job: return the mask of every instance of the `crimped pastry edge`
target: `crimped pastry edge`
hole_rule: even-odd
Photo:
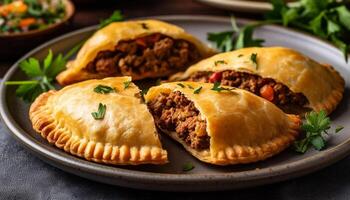
[[[68,134],[69,130],[68,130],[61,126],[61,122],[56,120],[52,117],[49,109],[48,109],[46,104],[49,98],[57,92],[57,91],[52,90],[40,95],[30,107],[29,116],[35,131],[36,131],[51,144],[53,144],[57,147],[73,155],[92,161],[99,163],[118,165],[127,165],[150,164],[164,164],[168,162],[167,151],[158,147],[149,147],[145,146],[141,147],[129,147],[125,145],[121,146],[114,146],[110,144],[104,144],[84,139],[75,138]]]
[[[287,132],[276,137],[267,143],[254,146],[239,146],[239,145],[227,147],[225,150],[220,151],[215,155],[211,154],[210,150],[197,151],[188,146],[182,139],[177,136],[176,132],[171,132],[161,129],[165,133],[173,139],[178,142],[189,152],[195,157],[203,162],[204,162],[216,165],[223,165],[245,164],[264,160],[277,154],[289,147],[296,139],[298,137],[300,129],[301,121],[300,117],[296,115],[288,115],[290,126]]]

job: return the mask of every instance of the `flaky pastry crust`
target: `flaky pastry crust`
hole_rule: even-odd
[[[101,80],[91,80],[82,82],[68,86],[58,91],[51,91],[41,94],[30,107],[29,115],[34,129],[44,138],[49,142],[69,153],[95,162],[108,164],[123,165],[133,165],[149,163],[154,164],[163,164],[167,162],[167,151],[162,148],[154,123],[154,121],[145,104],[141,103],[137,86],[131,83],[128,88],[124,89],[124,82],[131,81],[131,77],[121,77],[117,78],[108,78]],[[103,120],[97,120],[92,117],[91,113],[97,110],[99,103],[106,105],[106,112]],[[106,94],[102,94],[94,92],[94,88],[99,85],[106,85],[115,88],[116,92]]]
[[[262,48],[245,48],[230,52],[221,53],[201,61],[194,65],[188,68],[186,72],[176,74],[169,79],[172,80],[185,80],[190,76],[196,72],[203,71],[207,71],[218,72],[228,70],[233,70],[242,72],[246,72],[259,75],[265,78],[271,78],[289,87],[292,92],[304,94],[309,102],[308,107],[316,111],[324,110],[329,114],[334,110],[342,99],[345,85],[345,81],[335,69],[329,65],[321,64],[302,54],[289,48],[279,47],[266,47]],[[251,58],[252,54],[257,54],[257,63],[254,63]],[[220,64],[215,64],[216,61],[221,61]]]
[[[90,73],[86,70],[84,70],[88,63],[94,59],[100,51],[113,50],[116,44],[121,41],[131,40],[156,33],[160,33],[175,39],[182,39],[191,43],[197,48],[202,58],[205,58],[214,54],[216,52],[191,35],[187,33],[181,28],[168,23],[156,20],[134,20],[136,21],[116,22],[111,24],[99,30],[90,38],[86,42],[80,50],[76,58],[67,64],[67,69],[58,75],[56,79],[62,85],[67,85],[76,82],[89,79],[99,79],[104,77],[96,73]],[[133,80],[139,80],[145,78],[159,77],[163,74],[152,73],[154,74],[147,74],[133,75]],[[143,24],[147,24],[147,29],[142,26]]]
[[[175,132],[170,132],[163,129],[162,131],[168,134],[174,139],[182,144],[192,155],[205,162],[220,165],[225,165],[256,162],[267,158],[277,154],[288,147],[296,138],[299,132],[301,121],[298,116],[286,114],[276,106],[270,102],[264,99],[244,90],[230,88],[234,91],[224,91],[218,92],[212,90],[213,84],[205,83],[185,82],[181,82],[185,87],[178,86],[178,82],[164,84],[151,88],[145,97],[146,102],[150,102],[161,93],[169,93],[173,91],[179,91],[192,101],[202,116],[206,121],[207,125],[206,129],[207,133],[210,137],[210,148],[205,150],[196,150],[188,146],[183,140],[179,138]],[[195,95],[193,88],[198,88],[202,87],[199,93]]]

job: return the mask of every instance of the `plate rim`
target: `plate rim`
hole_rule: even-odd
[[[198,2],[211,6],[228,10],[240,11],[244,12],[259,13],[270,11],[271,11],[273,7],[272,6],[269,2],[251,1],[239,0],[195,0]],[[298,5],[298,2],[292,2],[288,3],[288,5],[293,7]]]
[[[37,47],[26,54],[22,57],[8,70],[0,84],[0,115],[3,120],[3,124],[7,126],[11,135],[15,136],[18,141],[26,147],[38,154],[53,162],[57,162],[60,165],[64,164],[65,166],[74,168],[89,174],[100,176],[117,177],[136,182],[144,183],[156,181],[158,185],[166,183],[175,185],[180,184],[185,191],[187,186],[194,183],[201,185],[213,184],[215,182],[227,183],[249,183],[248,186],[261,185],[267,183],[272,183],[297,177],[316,171],[332,164],[350,154],[350,138],[332,148],[324,150],[316,154],[300,160],[289,163],[277,165],[257,170],[251,170],[240,172],[204,173],[198,174],[175,174],[139,171],[131,169],[118,168],[118,166],[107,166],[77,158],[64,152],[65,155],[59,155],[54,152],[50,152],[47,144],[42,143],[32,137],[24,131],[9,112],[6,101],[6,87],[3,83],[10,78],[14,74],[18,67],[18,63],[22,60],[50,45],[75,35],[95,29],[98,25],[94,25],[68,33],[49,41]],[[222,17],[206,15],[162,15],[158,16],[150,16],[142,18],[154,18],[173,21],[177,20],[223,22],[225,21],[229,22],[229,17]],[[340,52],[335,47],[324,41],[307,34],[277,26],[271,25],[263,27],[265,28],[277,30],[282,33],[301,34],[309,39],[324,45],[330,50]],[[245,23],[251,20],[238,19],[238,23]],[[231,185],[227,188],[240,188],[240,185]],[[324,161],[323,157],[327,157],[327,161]],[[157,189],[167,190],[162,187]],[[152,189],[148,188],[141,187],[144,189]],[[243,188],[247,186],[243,184]],[[131,184],[127,186],[133,187]]]

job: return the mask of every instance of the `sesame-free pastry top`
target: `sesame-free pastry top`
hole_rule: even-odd
[[[115,76],[131,76],[133,80],[138,80],[146,78],[151,78],[168,76],[180,71],[184,71],[189,66],[202,59],[213,55],[215,51],[181,28],[177,26],[164,22],[156,20],[134,20],[136,21],[116,22],[112,23],[93,34],[84,44],[78,53],[76,58],[67,64],[67,69],[59,74],[56,79],[62,86],[89,79],[98,79]]]
[[[140,95],[140,90],[131,81],[131,77],[119,77],[115,78],[108,78],[100,80],[89,80],[67,86],[58,91],[52,90],[40,95],[30,107],[29,115],[34,129],[49,142],[69,153],[95,162],[108,164],[121,165],[156,164],[163,164],[167,162],[167,151],[162,148],[153,118],[145,104],[144,104]]]
[[[293,143],[298,136],[301,122],[299,116],[286,114],[275,105],[267,100],[257,96],[247,91],[227,86],[226,87],[215,85],[210,83],[192,82],[172,82],[153,87],[149,90],[145,97],[146,102],[154,118],[158,128],[183,145],[186,150],[203,162],[219,165],[225,165],[256,162],[268,158],[277,154],[285,149]]]
[[[235,51],[218,54],[203,60],[190,67],[183,73],[179,72],[171,77],[170,80],[180,80],[206,82],[219,82],[224,85],[241,88],[251,92],[272,102],[288,113],[298,114],[302,114],[309,110],[313,110],[317,111],[324,110],[329,114],[334,110],[342,99],[345,85],[345,81],[340,75],[332,66],[325,64],[321,64],[306,56],[292,49],[281,47],[257,47],[240,49]]]

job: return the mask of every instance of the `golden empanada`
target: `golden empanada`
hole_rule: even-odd
[[[158,127],[163,131],[182,144],[192,155],[205,162],[220,165],[225,165],[243,163],[248,163],[263,160],[280,152],[286,148],[295,140],[298,135],[301,121],[299,116],[286,114],[276,106],[270,102],[247,91],[230,87],[224,87],[208,83],[190,82],[174,82],[172,83],[167,83],[151,88],[145,96],[146,101]]]
[[[72,154],[93,161],[101,163],[121,165],[129,164],[134,165],[147,163],[156,164],[162,164],[167,162],[167,151],[162,148],[152,116],[149,112],[146,105],[141,100],[139,90],[131,81],[131,77],[120,77],[118,78],[108,78],[100,80],[91,80],[82,82],[68,86],[58,91],[51,91],[41,94],[31,106],[29,114],[34,129],[42,135],[47,141]]]
[[[291,49],[280,47],[270,47],[266,48],[247,48],[219,54],[199,62],[189,68],[186,72],[177,74],[170,78],[172,80],[180,80],[210,82],[221,82],[221,84],[236,87],[247,90],[265,98],[274,103],[287,112],[300,114],[306,110],[312,109],[316,111],[324,110],[328,113],[331,113],[342,99],[345,84],[343,79],[333,67],[321,64]]]
[[[206,57],[213,55],[214,51],[201,42],[193,36],[185,32],[183,29],[171,24],[156,20],[140,20],[138,21],[115,22],[97,31],[83,46],[75,59],[67,64],[67,69],[57,76],[57,80],[61,85],[65,85],[84,80],[98,78],[96,79],[114,76],[130,76],[135,80],[158,77],[167,76],[179,71],[185,70],[190,65]]]

